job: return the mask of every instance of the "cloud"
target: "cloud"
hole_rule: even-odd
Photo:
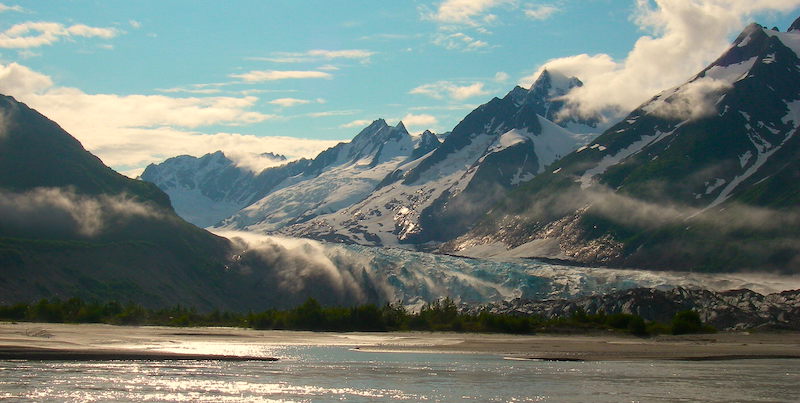
[[[363,49],[350,49],[336,50],[315,49],[304,52],[273,52],[270,57],[251,57],[247,60],[265,61],[275,63],[305,63],[321,61],[329,61],[337,59],[341,59],[358,60],[363,63],[368,63],[370,59],[377,52]]]
[[[261,70],[259,71],[252,71],[242,74],[234,74],[230,77],[242,79],[247,82],[255,82],[272,81],[290,79],[303,79],[330,78],[333,76],[327,72],[317,71],[292,71],[270,70]]]
[[[324,117],[341,116],[346,116],[355,114],[361,112],[360,110],[334,110],[332,111],[328,111],[309,113],[303,116],[306,116],[316,118]]]
[[[324,304],[384,303],[395,300],[396,296],[386,282],[386,277],[380,275],[371,262],[371,258],[348,250],[340,246],[332,246],[310,240],[275,237],[239,232],[218,232],[216,234],[230,238],[239,252],[233,258],[231,268],[254,278],[254,282],[273,284],[280,294],[276,301],[279,306],[292,306],[311,296],[317,299]]]
[[[294,98],[278,98],[280,99],[275,99],[268,102],[268,103],[278,105],[284,107],[292,107],[297,105],[308,104],[312,101],[302,99]]]
[[[262,137],[245,134],[218,132],[213,134],[203,133],[187,129],[213,125],[240,125],[280,118],[250,110],[259,99],[255,97],[194,97],[176,98],[160,95],[139,95],[87,94],[78,89],[56,86],[50,77],[15,63],[0,65],[0,93],[11,95],[39,111],[79,139],[86,148],[108,164],[129,174],[138,173],[144,165],[157,162],[179,154],[200,155],[215,151],[256,153],[271,152],[283,154],[291,158],[316,156],[319,152],[340,142],[332,140],[313,140],[288,137]]]
[[[556,12],[560,11],[557,7],[550,5],[535,5],[530,8],[526,8],[524,11],[525,16],[537,20],[545,20],[551,17]]]
[[[429,96],[436,99],[442,99],[446,97],[459,101],[476,96],[483,96],[489,93],[483,89],[485,84],[478,82],[467,85],[459,85],[449,81],[439,81],[434,83],[422,85],[409,91],[410,94],[420,94]]]
[[[115,37],[119,32],[112,28],[103,28],[93,27],[82,24],[78,24],[67,27],[59,23],[47,22],[24,22],[26,23],[16,24],[0,34],[0,48],[30,48],[53,44],[63,38],[76,37],[97,37],[107,39]]]
[[[434,12],[429,12],[423,13],[423,18],[445,24],[453,24],[460,25],[477,26],[484,22],[492,22],[497,16],[487,13],[491,9],[501,5],[514,4],[513,0],[444,0],[439,5]]]
[[[221,93],[223,91],[218,88],[208,88],[206,87],[202,88],[193,86],[188,88],[186,87],[177,87],[162,89],[156,89],[156,91],[164,93],[180,93],[201,94],[205,94],[205,95]]]
[[[572,56],[548,61],[534,74],[521,80],[521,84],[530,85],[545,68],[579,78],[586,84],[570,92],[566,97],[570,107],[586,116],[592,116],[599,112],[611,110],[626,112],[635,108],[662,90],[674,87],[686,81],[720,55],[729,45],[729,36],[742,29],[745,23],[753,14],[768,11],[788,12],[800,5],[800,0],[637,0],[634,20],[640,28],[649,34],[639,38],[624,60],[616,60],[606,54]]]
[[[372,123],[372,120],[355,120],[348,123],[343,124],[338,127],[343,128],[360,128],[365,127],[371,123]]]
[[[129,24],[132,28],[137,29],[141,28],[142,25],[141,22],[134,20],[129,20]]]
[[[500,71],[502,72],[497,72],[494,77],[494,81],[499,83],[503,83],[508,81],[510,79],[510,75],[508,73],[504,72]]]
[[[487,42],[479,40],[460,32],[456,33],[449,34],[443,33],[438,33],[434,35],[433,43],[436,45],[441,46],[449,50],[454,50],[473,51],[484,48],[489,46]]]
[[[693,120],[717,114],[716,105],[718,98],[717,94],[733,86],[728,82],[707,77],[702,77],[687,84],[672,92],[668,91],[660,95],[644,109],[648,112],[666,118],[681,120]]]
[[[0,191],[0,226],[14,234],[46,233],[54,237],[68,236],[94,237],[115,226],[122,220],[161,217],[160,211],[154,206],[137,202],[125,195],[110,195],[92,196],[80,195],[71,189],[55,188],[39,188],[23,193]]]
[[[420,114],[418,115],[409,113],[404,116],[401,120],[408,128],[413,129],[412,132],[418,131],[422,131],[430,128],[438,123],[438,119],[432,115],[426,114]]]
[[[257,174],[267,168],[283,165],[289,161],[282,159],[273,157],[271,154],[248,152],[243,151],[245,150],[230,150],[225,153],[225,156],[232,160],[237,167],[243,168]]]
[[[20,12],[24,12],[25,10],[21,6],[17,5],[9,6],[2,3],[0,3],[0,13],[8,11]]]

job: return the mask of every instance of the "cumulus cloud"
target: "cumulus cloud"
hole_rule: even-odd
[[[468,85],[461,85],[448,81],[439,81],[434,83],[426,84],[417,87],[409,91],[410,94],[419,94],[428,96],[437,99],[450,98],[459,101],[478,96],[484,96],[488,94],[488,91],[484,90],[484,84],[480,82],[476,82]]]
[[[47,233],[52,236],[72,236],[93,237],[101,234],[122,220],[160,217],[161,213],[156,207],[138,202],[125,195],[113,195],[89,196],[77,194],[74,190],[61,188],[39,188],[26,192],[20,193],[0,191],[0,227],[13,234]]]
[[[14,25],[0,34],[0,48],[30,48],[43,46],[52,44],[63,38],[76,37],[97,37],[107,39],[115,37],[119,32],[112,28],[105,28],[93,27],[82,24],[78,24],[67,27],[60,23],[48,22],[27,22]]]
[[[489,14],[489,10],[500,5],[514,4],[514,0],[443,0],[433,12],[428,11],[423,13],[423,18],[446,24],[453,24],[475,26],[479,25],[483,22],[491,22],[497,17],[493,14]]]
[[[549,18],[554,14],[560,10],[556,7],[551,5],[535,5],[528,8],[527,7],[524,11],[525,16],[537,20],[545,20]]]
[[[176,98],[160,95],[139,95],[87,94],[78,89],[56,86],[50,77],[15,63],[0,65],[0,93],[11,95],[39,111],[56,122],[82,142],[84,146],[107,164],[122,170],[130,176],[140,173],[144,165],[158,162],[178,154],[201,155],[219,150],[230,152],[242,151],[252,153],[273,152],[283,154],[291,158],[316,156],[320,151],[334,145],[339,141],[301,139],[290,137],[262,137],[244,134],[220,132],[209,134],[186,129],[212,125],[239,125],[279,118],[277,116],[250,111],[259,99],[251,96],[239,97],[194,97]]]
[[[508,73],[504,72],[500,71],[502,72],[497,72],[494,77],[494,81],[499,83],[503,83],[507,82],[510,78],[510,76]]]
[[[247,82],[257,82],[272,81],[290,79],[304,79],[327,78],[331,78],[332,74],[321,71],[297,71],[275,70],[255,70],[241,74],[232,74],[231,77],[241,79]]]
[[[633,109],[662,90],[674,87],[686,81],[721,54],[729,45],[729,36],[742,29],[754,13],[770,11],[787,12],[800,5],[800,0],[637,0],[634,20],[647,34],[638,39],[633,48],[623,60],[616,60],[606,54],[572,56],[548,61],[534,74],[521,80],[521,84],[530,85],[545,68],[579,78],[586,84],[570,92],[566,97],[570,107],[586,116],[591,116],[611,110],[626,112]]]
[[[485,41],[476,39],[466,34],[459,32],[450,34],[444,33],[438,33],[434,36],[433,43],[446,49],[451,50],[473,51],[488,47],[490,45]]]
[[[407,128],[408,128],[413,132],[421,132],[425,130],[430,128],[438,123],[438,119],[432,115],[426,114],[413,114],[409,113],[404,116],[401,120]]]

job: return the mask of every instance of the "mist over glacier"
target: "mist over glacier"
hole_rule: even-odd
[[[322,303],[348,305],[359,303],[401,303],[411,309],[417,309],[427,302],[448,297],[461,304],[472,305],[490,304],[517,298],[539,300],[583,296],[641,287],[669,290],[675,287],[695,287],[718,291],[745,288],[764,294],[800,288],[800,276],[788,276],[743,273],[703,274],[571,266],[526,259],[488,260],[419,252],[401,249],[327,243],[308,239],[276,237],[247,232],[219,231],[215,233],[233,240],[238,252],[233,258],[236,269],[270,286],[263,291],[273,294],[277,305],[290,305],[310,296],[320,299]]]

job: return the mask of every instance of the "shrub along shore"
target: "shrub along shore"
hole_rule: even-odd
[[[541,317],[483,312],[472,314],[461,312],[452,300],[444,299],[426,305],[417,313],[410,312],[399,304],[387,304],[382,306],[367,304],[350,307],[324,307],[312,298],[294,309],[244,313],[215,311],[204,313],[183,306],[161,309],[149,309],[137,304],[87,302],[77,298],[65,300],[43,299],[35,303],[0,306],[0,320],[57,323],[101,323],[119,325],[148,325],[182,327],[219,326],[249,328],[264,330],[294,330],[343,332],[356,331],[433,331],[524,334],[545,333],[590,333],[610,330],[642,337],[663,334],[715,333],[715,329],[702,323],[698,314],[693,311],[678,312],[669,323],[647,322],[640,316],[622,313],[590,315],[578,310],[566,317],[547,319]]]

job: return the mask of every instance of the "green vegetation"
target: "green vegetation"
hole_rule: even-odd
[[[201,313],[192,308],[177,306],[172,308],[153,310],[134,304],[84,302],[76,297],[66,301],[43,299],[35,303],[0,306],[0,320],[60,323],[103,323],[119,325],[203,326],[247,327],[257,329],[325,331],[441,331],[491,333],[530,334],[538,332],[549,333],[583,333],[612,331],[640,336],[715,332],[714,328],[703,324],[698,314],[692,311],[678,312],[669,324],[645,321],[641,316],[626,314],[588,314],[581,309],[566,317],[553,319],[530,316],[492,313],[485,311],[476,314],[462,313],[451,299],[444,299],[426,305],[417,313],[409,313],[402,305],[389,304],[382,306],[371,304],[348,307],[324,307],[312,298],[292,310],[269,310],[258,313],[236,313],[215,311],[208,313]]]

